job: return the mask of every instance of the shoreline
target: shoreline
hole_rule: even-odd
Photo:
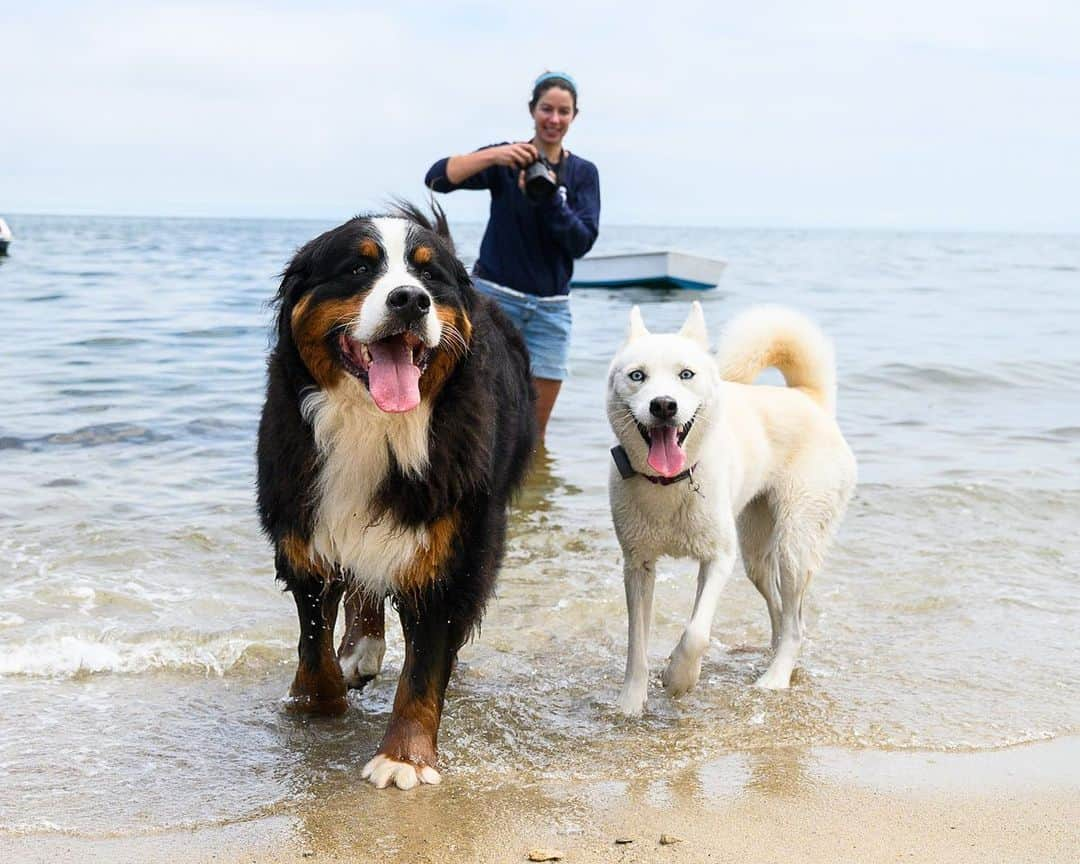
[[[522,862],[532,849],[559,850],[565,862],[682,862],[719,861],[760,862],[799,861],[1072,862],[1080,858],[1080,735],[995,750],[965,752],[849,750],[838,748],[786,748],[733,753],[663,776],[645,776],[580,784],[569,778],[518,784],[505,777],[478,790],[449,770],[442,786],[408,791],[377,791],[361,781],[319,791],[267,814],[227,824],[109,837],[89,837],[60,833],[0,834],[0,859],[23,862],[290,862],[303,861],[424,862]],[[678,839],[661,846],[661,833]]]

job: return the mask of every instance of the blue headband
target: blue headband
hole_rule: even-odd
[[[577,93],[577,86],[572,76],[563,72],[546,72],[538,77],[534,83],[534,89],[544,82],[553,79],[561,79],[569,83],[574,92]]]

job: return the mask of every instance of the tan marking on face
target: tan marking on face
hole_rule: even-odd
[[[471,342],[472,332],[471,321],[463,310],[453,309],[455,308],[436,306],[436,313],[443,324],[455,327],[461,335],[467,347]]]
[[[291,317],[292,334],[302,359],[317,384],[323,389],[331,387],[346,373],[339,364],[337,356],[328,343],[328,337],[332,329],[344,323],[357,320],[367,293],[348,298],[312,303],[310,294],[302,298],[293,309]]]
[[[418,549],[409,565],[398,576],[397,583],[400,590],[406,592],[421,590],[437,578],[452,550],[457,534],[459,518],[455,511],[432,523],[428,528],[428,545]]]
[[[413,253],[413,260],[416,265],[425,265],[431,262],[434,257],[434,250],[428,246],[418,246]]]
[[[359,252],[363,257],[375,259],[379,259],[379,246],[372,238],[364,238],[359,245]]]
[[[471,322],[464,312],[451,307],[435,305],[435,312],[443,327],[443,334],[439,346],[434,350],[432,358],[419,383],[421,398],[431,398],[438,393],[458,363],[465,355],[471,342],[472,330]],[[461,336],[460,340],[456,339],[455,332]]]

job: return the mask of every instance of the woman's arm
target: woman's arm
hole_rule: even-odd
[[[571,208],[560,192],[554,192],[548,201],[539,206],[548,211],[549,225],[552,234],[561,247],[575,259],[583,257],[592,247],[598,235],[600,200],[598,173],[592,165],[575,188],[576,207]]]
[[[436,192],[450,192],[457,188],[481,189],[490,187],[490,176],[485,174],[490,167],[500,166],[523,167],[537,160],[538,154],[532,143],[513,143],[488,147],[467,154],[453,156],[438,161],[430,168],[425,178],[425,184]]]

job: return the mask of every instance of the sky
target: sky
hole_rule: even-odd
[[[49,2],[8,3],[0,24],[0,214],[33,213],[341,218],[382,207],[394,196],[424,201],[423,173],[436,158],[531,135],[527,104],[533,79],[547,68],[570,71],[580,86],[580,113],[566,140],[567,148],[597,163],[601,180],[602,224],[1080,232],[1080,3],[982,0],[683,2],[411,2]],[[486,193],[459,192],[442,199],[452,220],[484,220]]]

